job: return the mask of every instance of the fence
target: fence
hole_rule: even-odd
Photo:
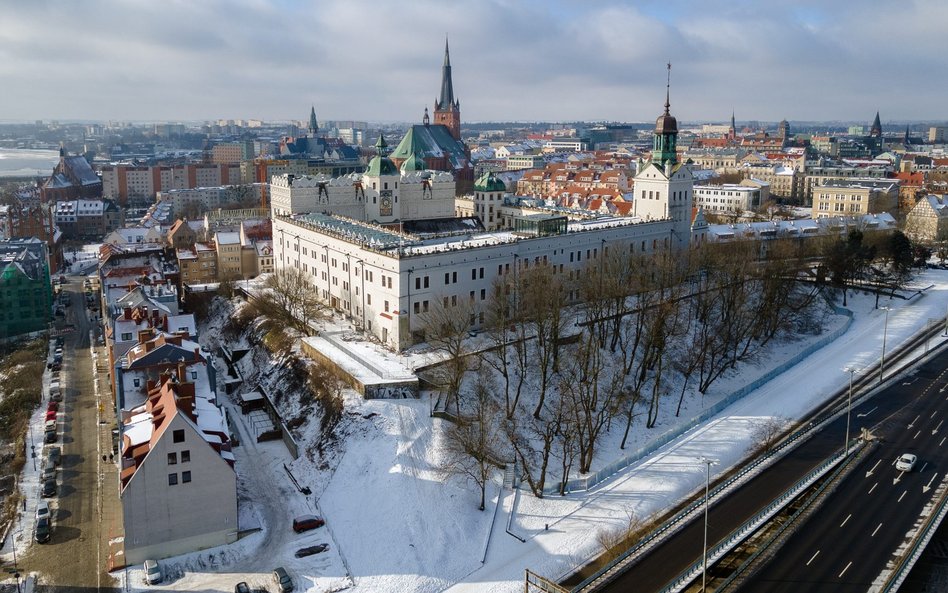
[[[831,332],[786,361],[755,380],[727,396],[695,417],[669,430],[637,449],[597,471],[586,476],[570,479],[566,486],[566,491],[581,491],[590,489],[674,440],[686,432],[713,417],[737,401],[774,379],[817,351],[842,336],[849,328],[853,319],[853,313],[846,309],[834,307],[837,314],[844,315],[847,319],[843,326]],[[544,487],[544,494],[550,495],[559,493],[559,483]]]

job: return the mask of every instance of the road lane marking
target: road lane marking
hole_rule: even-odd
[[[868,492],[868,494],[871,494],[878,485],[878,482],[876,482],[871,488]]]
[[[925,462],[920,470],[920,473],[924,471],[927,467],[928,464],[929,463]]]
[[[849,514],[840,525],[840,528],[842,528],[848,521],[851,518],[852,514]]]
[[[882,460],[883,459],[879,459],[876,463],[866,474],[866,478],[870,477],[881,462]]]
[[[923,493],[927,493],[931,488],[932,484],[935,480],[936,479],[938,474],[937,475],[937,471],[932,477],[928,484],[922,487],[922,491]]]
[[[842,578],[845,573],[852,564],[852,561],[850,561],[843,570],[838,576],[838,578]]]
[[[913,435],[913,439],[915,439],[920,435],[921,431],[920,429],[915,435],[914,437]]]
[[[933,435],[937,434],[937,433],[943,424],[945,422],[942,419],[932,432]]]
[[[809,560],[806,564],[806,566],[809,566],[816,557],[820,554],[820,550],[817,550]]]
[[[871,537],[874,537],[879,530],[882,526],[882,523],[880,523],[873,532],[872,531]]]
[[[866,417],[869,415],[879,407],[875,407],[870,410],[864,413],[860,413],[856,415],[857,418],[861,418]]]
[[[939,444],[939,447],[943,445],[947,437],[943,437]]]
[[[907,427],[907,428],[911,428],[914,427],[915,423],[916,422],[920,419],[920,415],[918,415]]]
[[[904,498],[907,493],[907,489],[906,491],[903,491],[902,495],[898,498],[897,502],[901,502],[903,498]]]
[[[938,410],[936,409],[930,416],[930,418],[932,418],[937,414]]]

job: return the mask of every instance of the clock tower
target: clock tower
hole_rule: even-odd
[[[381,133],[376,144],[377,155],[371,159],[363,176],[362,183],[366,203],[365,204],[366,220],[382,224],[394,222],[400,219],[398,186],[401,175],[396,165],[388,156],[388,145]]]

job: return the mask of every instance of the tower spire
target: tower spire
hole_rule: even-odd
[[[670,115],[670,77],[671,65],[670,61],[667,65],[667,71],[666,94],[665,108],[664,115]]]
[[[446,36],[445,51],[442,72],[442,78],[441,91],[438,103],[435,107],[436,110],[449,110],[453,108],[455,101],[453,87],[448,41]]]
[[[314,106],[315,105],[311,106],[311,111],[309,119],[308,129],[310,133],[311,137],[315,138],[318,130],[317,120]]]

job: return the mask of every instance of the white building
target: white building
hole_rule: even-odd
[[[580,221],[555,212],[514,217],[514,228],[477,234],[469,229],[423,235],[400,232],[397,225],[365,224],[364,220],[383,222],[398,221],[404,210],[383,217],[371,196],[385,189],[399,191],[401,208],[408,206],[408,219],[451,217],[441,213],[438,199],[404,191],[413,187],[385,156],[375,157],[359,182],[360,194],[347,189],[345,195],[364,195],[364,217],[341,218],[335,208],[332,180],[305,185],[325,187],[298,194],[291,191],[294,179],[284,178],[272,189],[274,265],[276,269],[293,267],[310,277],[321,299],[397,351],[423,338],[424,314],[437,301],[468,316],[473,329],[481,325],[490,287],[499,278],[542,263],[576,281],[584,267],[612,248],[628,253],[648,253],[661,248],[683,248],[703,240],[705,227],[691,228],[692,179],[689,170],[672,158],[678,128],[667,111],[658,121],[653,159],[635,180],[636,198],[641,187],[647,192],[635,216],[615,217],[593,214]],[[489,227],[490,206],[501,207],[502,185],[478,179],[474,206]],[[454,196],[453,184],[443,190],[445,196]],[[578,289],[569,297],[578,299]],[[417,210],[410,206],[417,200]]]
[[[202,213],[218,209],[227,209],[239,205],[246,205],[249,201],[256,205],[261,203],[265,194],[267,185],[263,183],[253,183],[244,185],[230,185],[210,187],[200,187],[188,189],[174,189],[158,192],[156,200],[160,203],[170,204],[171,217],[176,218],[190,214],[196,211]]]
[[[757,209],[762,203],[762,188],[736,184],[724,184],[722,185],[695,185],[694,190],[694,199],[695,205],[702,208],[707,212],[719,214],[736,214]]]

